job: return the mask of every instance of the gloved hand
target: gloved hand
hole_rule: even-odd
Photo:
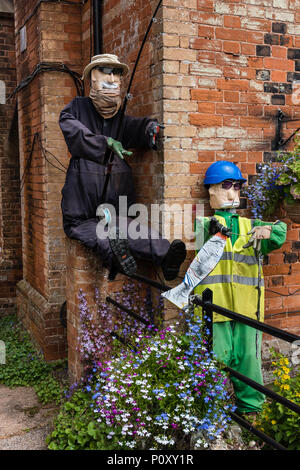
[[[272,229],[272,225],[267,225],[263,226],[259,226],[255,227],[247,233],[249,234],[247,235],[251,235],[249,242],[242,247],[244,248],[249,248],[247,247],[253,246],[254,250],[260,251],[261,247],[261,240],[270,238]]]
[[[113,152],[119,156],[119,158],[124,159],[124,155],[126,156],[130,156],[134,153],[133,152],[125,150],[123,147],[121,142],[117,141],[110,137],[108,137],[107,140],[107,145]]]
[[[209,229],[209,233],[210,235],[214,235],[219,232],[228,237],[231,235],[231,232],[229,228],[224,226],[214,217],[213,216],[210,220]]]
[[[156,121],[154,121],[150,123],[147,129],[147,133],[149,141],[149,145],[153,150],[157,150],[157,137],[159,133],[160,129],[164,129],[165,126],[164,126]]]

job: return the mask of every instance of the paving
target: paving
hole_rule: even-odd
[[[47,450],[47,446],[45,442],[46,437],[50,434],[53,428],[53,421],[58,411],[56,406],[50,405],[42,405],[39,401],[33,388],[29,387],[19,387],[12,389],[0,384],[0,450]]]
[[[57,406],[49,405],[42,405],[39,401],[33,388],[29,387],[19,387],[12,389],[0,384],[0,450],[47,450],[46,437],[50,434],[53,429],[53,422],[59,410]],[[227,439],[218,439],[211,448],[211,450],[259,450],[254,440],[247,446],[243,441],[240,429],[236,424],[229,429]]]

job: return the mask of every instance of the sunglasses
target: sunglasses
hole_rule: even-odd
[[[244,182],[236,182],[228,180],[222,182],[222,188],[228,190],[232,188],[233,185],[234,190],[238,191],[241,190],[243,183]]]
[[[122,74],[122,69],[120,68],[101,67],[97,67],[97,69],[101,72],[105,74],[112,74],[121,76]]]

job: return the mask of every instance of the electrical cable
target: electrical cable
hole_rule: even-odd
[[[60,171],[64,173],[66,173],[67,172],[52,163],[48,158],[46,154],[49,153],[47,154],[51,155],[66,171],[67,169],[59,160],[56,156],[46,149],[44,147],[42,143],[41,136],[39,132],[38,132],[34,134],[34,136],[30,153],[27,164],[25,168],[20,182],[21,184],[20,188],[20,192],[22,192],[26,179],[27,176],[31,166],[33,153],[36,141],[38,141],[40,148],[45,159],[49,164]]]
[[[298,316],[300,312],[300,310],[297,310],[295,311],[282,312],[272,313],[268,314],[267,312],[265,315],[265,319],[273,318],[273,317],[277,316],[281,316],[285,314],[289,316],[289,317],[294,316],[292,315]]]
[[[124,121],[127,104],[131,96],[130,92],[133,81],[136,71],[143,49],[146,42],[152,26],[156,21],[156,16],[160,7],[162,3],[162,0],[159,0],[154,12],[148,25],[146,32],[144,36],[140,47],[138,53],[130,78],[129,83],[123,103],[121,110],[121,114],[117,129],[116,136],[116,140],[122,141],[123,131],[122,126]],[[105,160],[105,164],[107,167],[107,172],[101,197],[100,200],[104,201],[106,194],[109,181],[111,174],[111,168],[114,157],[113,151],[111,150]]]
[[[35,68],[31,74],[21,81],[15,89],[8,97],[9,100],[19,92],[31,83],[31,82],[39,73],[46,72],[51,72],[49,71],[68,73],[72,78],[76,87],[79,96],[84,96],[84,89],[80,74],[76,72],[71,70],[68,66],[62,63],[46,62],[40,62]]]
[[[67,167],[63,165],[60,161],[53,153],[48,150],[44,148],[43,149],[43,150],[51,155],[67,172]],[[49,164],[50,163],[52,165],[54,165],[50,162],[52,161],[47,160]],[[45,158],[47,159],[46,156]]]
[[[285,294],[279,293],[271,289],[267,288],[265,288],[265,290],[273,293],[284,297],[288,297],[294,295],[299,291],[300,291],[300,288],[295,290],[294,292],[287,294]]]
[[[55,168],[63,172],[64,173],[66,173],[67,172],[53,164],[47,157],[46,155],[46,151],[48,153],[55,158],[58,163],[66,170],[68,169],[59,161],[57,157],[49,151],[43,147],[40,134],[38,132],[38,139],[43,155],[47,162]]]
[[[35,144],[38,134],[36,133],[35,132],[34,136],[30,153],[27,164],[24,170],[23,174],[21,178],[21,184],[20,191],[21,193],[24,186],[26,178],[26,177],[31,166],[32,158],[33,153]]]

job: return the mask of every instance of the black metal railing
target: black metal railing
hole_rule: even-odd
[[[300,341],[300,337],[294,334],[247,317],[217,305],[213,303],[213,293],[210,289],[206,289],[201,295],[194,295],[190,296],[190,307],[198,306],[202,307],[204,325],[207,332],[207,348],[211,353],[213,349],[213,314],[218,313],[228,318],[242,323],[258,330],[287,342],[292,343]],[[300,415],[300,406],[285,398],[268,388],[256,382],[244,375],[225,365],[223,370],[257,390],[263,393],[264,395],[288,408],[294,412]],[[287,450],[285,447],[258,429],[248,421],[234,412],[228,412],[233,420],[276,450]],[[112,304],[144,324],[149,326],[149,322],[132,311],[120,303],[109,297],[106,297],[107,302]],[[131,275],[130,277],[164,291],[172,288],[168,286],[139,275]],[[124,343],[124,338],[117,338]]]
[[[208,336],[207,342],[209,351],[212,351],[213,345],[213,313],[218,313],[230,319],[240,322],[258,330],[285,341],[292,343],[300,341],[300,337],[292,333],[279,329],[237,313],[214,304],[213,303],[213,292],[209,289],[205,289],[201,295],[194,295],[190,297],[190,303],[194,306],[202,306],[203,320]],[[244,383],[261,392],[268,397],[288,408],[294,412],[300,415],[300,406],[244,375],[225,365],[224,370]],[[269,444],[274,448],[280,450],[288,450],[279,443],[257,429],[247,421],[235,413],[230,413],[233,420],[237,422],[243,427],[247,429],[253,434],[259,437],[265,442]]]

